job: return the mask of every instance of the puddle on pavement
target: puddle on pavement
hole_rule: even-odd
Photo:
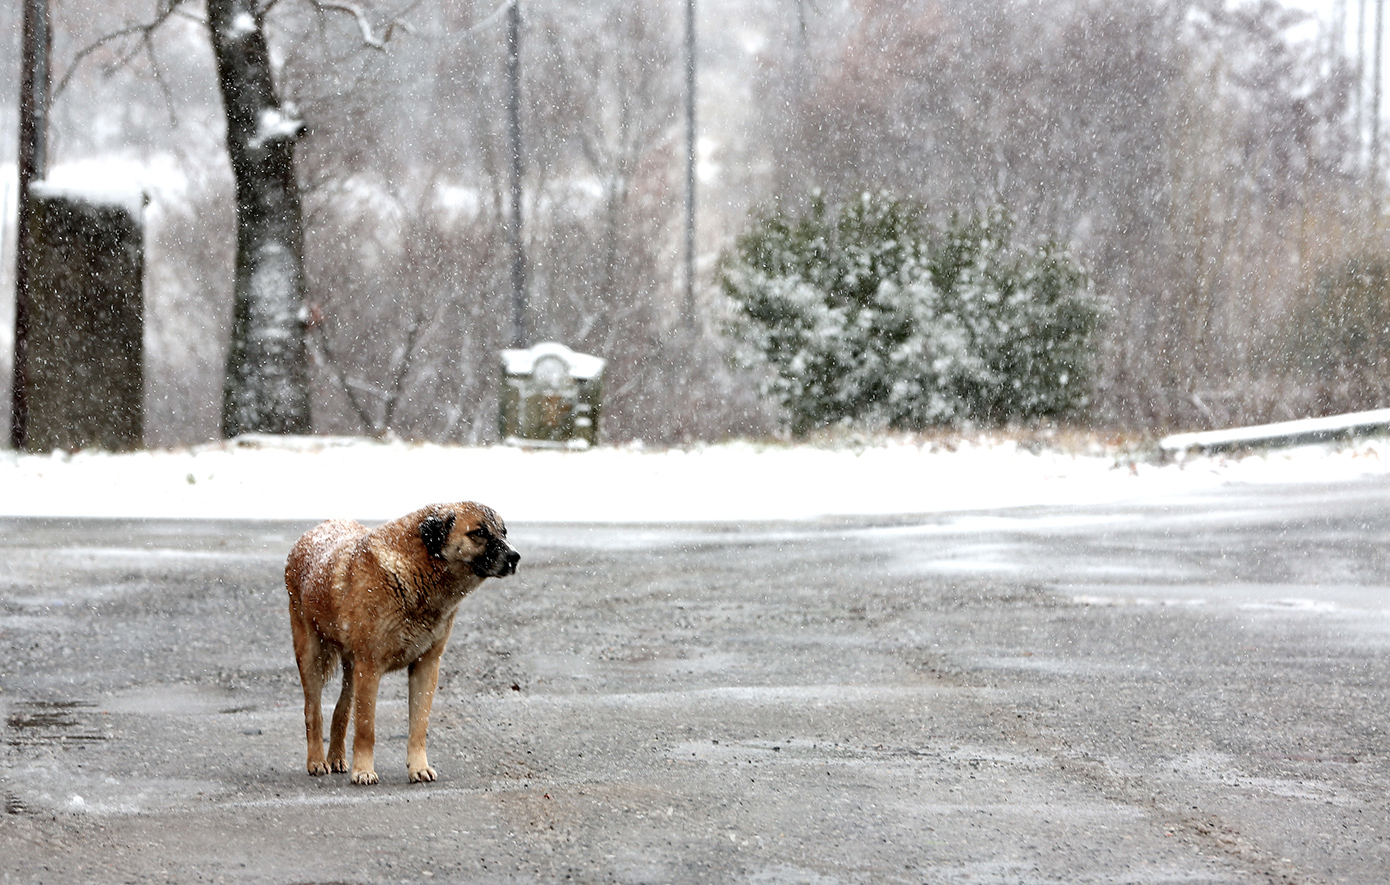
[[[12,746],[60,745],[74,743],[88,743],[108,740],[109,736],[94,719],[95,702],[76,700],[42,701],[31,700],[18,702],[11,706],[6,717],[6,740]]]
[[[110,816],[142,814],[189,808],[205,802],[219,801],[228,794],[228,786],[213,781],[184,778],[115,777],[101,774],[76,774],[66,771],[31,769],[22,793],[5,793],[5,812],[14,815],[49,814]]]
[[[105,722],[109,709],[91,700],[15,700],[4,711],[4,738],[9,745],[18,749],[15,771],[22,771],[23,778],[2,794],[5,815],[54,814],[136,814],[155,810],[187,806],[225,794],[227,785],[208,780],[179,777],[137,775],[112,771],[109,756],[96,757],[101,764],[71,764],[79,759],[92,762],[85,754],[73,756],[48,752],[44,748],[76,749],[109,741],[117,745]]]
[[[254,712],[258,705],[247,702],[244,695],[233,692],[221,686],[211,685],[152,684],[123,691],[107,699],[103,708],[113,713],[153,716],[192,716],[216,714],[234,714]]]

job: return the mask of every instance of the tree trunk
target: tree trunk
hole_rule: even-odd
[[[16,239],[14,339],[10,427],[11,443],[17,448],[24,448],[28,441],[30,381],[28,364],[29,342],[30,268],[32,263],[29,248],[30,204],[28,196],[31,183],[46,178],[47,121],[50,85],[50,55],[51,45],[48,0],[28,0],[24,5],[18,156],[17,234]]]
[[[237,233],[233,330],[224,389],[223,434],[229,438],[247,432],[306,433],[311,430],[303,308],[305,292],[301,206],[293,162],[294,145],[304,127],[291,108],[281,107],[276,92],[260,14],[255,0],[207,0],[208,17],[227,125],[226,142],[236,185]]]

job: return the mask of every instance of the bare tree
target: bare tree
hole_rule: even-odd
[[[225,143],[234,178],[237,222],[232,332],[225,378],[221,425],[225,437],[248,432],[305,433],[312,429],[305,341],[303,219],[293,151],[305,127],[295,107],[282,100],[275,78],[266,36],[267,16],[277,0],[206,0],[206,24],[213,51],[226,126]],[[157,80],[170,98],[154,56],[153,34],[171,17],[186,14],[186,0],[159,0],[155,15],[148,23],[130,25],[107,34],[77,52],[59,91],[80,63],[104,48],[116,50],[111,69],[121,68],[142,52],[149,56]],[[341,15],[356,25],[362,44],[380,50],[400,23],[393,19],[378,38],[364,10],[355,4],[333,0],[306,0],[315,13]]]
[[[253,0],[207,0],[208,22],[227,122],[226,144],[236,184],[237,242],[232,338],[226,377],[222,418],[223,434],[229,437],[246,432],[305,433],[311,429],[302,310],[304,299],[303,238],[300,198],[293,161],[294,145],[305,127],[295,111],[281,102],[273,78],[264,29],[266,8]]]

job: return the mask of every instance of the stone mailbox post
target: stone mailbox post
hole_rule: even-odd
[[[500,432],[506,444],[576,448],[585,448],[598,444],[605,359],[575,352],[558,343],[548,342],[526,349],[503,350],[504,373],[500,407]]]

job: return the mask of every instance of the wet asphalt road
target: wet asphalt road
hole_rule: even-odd
[[[377,788],[305,774],[301,708],[281,584],[282,558],[303,524],[0,520],[0,712],[4,712],[0,882],[752,882],[1109,883],[1384,882],[1390,874],[1390,562],[1390,481],[1343,485],[1229,489],[1206,496],[1105,507],[1021,510],[897,519],[682,527],[513,526],[513,541],[524,556],[518,577],[487,583],[464,604],[444,665],[429,738],[438,784],[406,783],[404,675],[386,678],[378,711]]]

